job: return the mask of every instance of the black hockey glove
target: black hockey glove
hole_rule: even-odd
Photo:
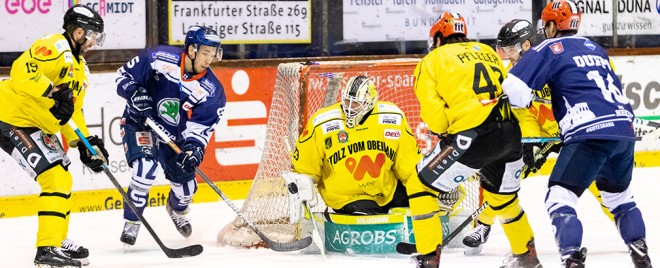
[[[200,165],[203,160],[204,152],[204,148],[200,147],[195,143],[191,142],[184,145],[181,153],[177,155],[177,163],[184,171],[189,172],[194,172],[196,167]]]
[[[138,125],[143,126],[145,122],[146,118],[154,115],[154,105],[153,100],[149,93],[147,89],[143,87],[139,87],[131,93],[128,98],[127,101],[128,110],[130,119],[137,123]]]
[[[525,172],[523,178],[525,178],[531,173],[536,173],[543,165],[546,161],[549,154],[553,152],[558,153],[562,147],[562,143],[524,143],[523,146],[523,161],[528,168]],[[550,149],[545,147],[550,146]]]
[[[90,136],[86,138],[95,151],[96,151],[97,155],[92,155],[91,153],[84,144],[82,140],[78,140],[76,144],[80,154],[80,159],[82,163],[96,173],[101,172],[104,170],[103,166],[104,162],[107,166],[109,155],[107,151],[104,146],[103,140],[97,137],[99,136]]]
[[[51,98],[56,102],[49,110],[53,115],[56,119],[60,120],[60,125],[65,125],[69,121],[72,116],[74,109],[73,92],[68,83],[58,86],[61,88],[57,91],[52,93]]]

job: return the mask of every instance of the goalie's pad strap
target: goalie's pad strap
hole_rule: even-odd
[[[434,193],[426,192],[418,192],[420,193],[415,193],[411,195],[408,196],[409,199],[417,198],[425,196],[431,196],[435,198],[439,197],[438,196],[433,194]]]

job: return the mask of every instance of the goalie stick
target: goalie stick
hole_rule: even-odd
[[[120,193],[124,201],[147,229],[151,235],[168,258],[179,258],[196,256],[202,253],[203,247],[198,244],[176,249],[170,248],[164,245],[164,244],[144,217],[139,213],[137,208],[114,176],[110,171],[105,163],[103,163],[104,172],[108,177],[112,183]],[[95,156],[98,154],[80,130],[72,120],[69,120],[69,124],[88,150]]]
[[[455,238],[465,227],[475,220],[484,209],[488,206],[488,202],[484,200],[484,203],[478,208],[455,229],[445,238],[443,239],[441,248],[442,248]],[[397,253],[402,254],[408,255],[412,254],[417,253],[416,244],[404,242],[399,242],[396,246]]]
[[[249,228],[257,234],[272,250],[282,252],[299,250],[308,247],[312,242],[312,237],[307,237],[296,241],[285,243],[281,243],[270,239],[262,232],[250,221],[246,218],[224,193],[196,166],[195,171],[221,198],[226,204],[230,206],[239,217],[247,224]],[[170,146],[175,153],[178,154],[182,152],[180,148],[155,124],[151,118],[147,118],[145,123],[166,143]]]

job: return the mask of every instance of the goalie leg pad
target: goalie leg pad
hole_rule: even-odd
[[[162,169],[158,162],[149,158],[137,158],[131,164],[131,169],[132,175],[130,184],[128,188],[127,195],[136,206],[140,215],[148,204],[149,196],[149,192],[156,178],[156,175],[161,173]],[[124,219],[131,221],[138,221],[139,219],[126,203],[124,203]]]

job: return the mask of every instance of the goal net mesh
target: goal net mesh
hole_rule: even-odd
[[[428,129],[419,116],[419,105],[413,90],[413,71],[419,59],[391,59],[385,60],[351,61],[338,61],[307,63],[285,63],[279,65],[267,127],[266,138],[260,163],[249,193],[240,211],[247,219],[253,223],[270,239],[280,242],[289,242],[299,238],[298,225],[289,223],[288,193],[281,173],[289,170],[291,165],[290,154],[302,129],[311,115],[319,109],[339,102],[341,89],[352,76],[365,75],[373,80],[379,93],[379,100],[393,102],[403,110],[422,152],[427,153],[438,140]],[[250,247],[264,245],[259,237],[251,231],[247,224],[239,216],[218,233],[218,243],[225,245]],[[478,179],[467,180],[461,188],[439,199],[441,207],[450,207],[453,201],[459,201],[458,208],[465,209],[471,212],[479,206],[480,196]],[[318,197],[319,203],[313,210],[318,211],[325,209],[322,199]]]

